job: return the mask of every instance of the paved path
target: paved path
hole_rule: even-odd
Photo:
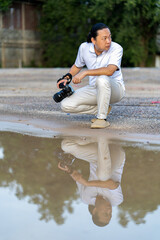
[[[57,69],[0,69],[0,120],[24,122],[37,122],[42,119],[41,125],[47,126],[54,129],[54,123],[58,121],[58,124],[66,125],[70,129],[73,127],[78,129],[79,128],[87,129],[93,133],[100,132],[99,131],[107,133],[118,133],[119,135],[132,134],[144,135],[143,134],[153,135],[160,139],[160,69],[152,68],[133,68],[123,69],[123,73],[126,87],[126,97],[120,102],[114,105],[113,105],[111,113],[109,115],[108,120],[111,124],[111,126],[104,130],[93,130],[89,129],[90,124],[89,121],[94,116],[75,114],[70,114],[62,113],[60,109],[60,104],[56,104],[52,99],[53,93],[57,92],[56,85],[56,80],[68,71],[68,69],[55,68]],[[85,79],[81,85],[74,85],[74,89],[84,86],[89,79]]]

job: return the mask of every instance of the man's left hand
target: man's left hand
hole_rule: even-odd
[[[86,77],[86,71],[83,71],[79,73],[73,77],[72,81],[75,85],[76,84],[80,83],[83,78]]]

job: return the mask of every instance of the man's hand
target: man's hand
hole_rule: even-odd
[[[82,183],[85,187],[87,184],[87,182],[78,171],[74,170],[71,172],[70,173],[70,168],[69,170],[68,166],[64,165],[66,166],[62,167],[59,161],[58,166],[58,168],[70,174],[70,175],[73,179],[74,180],[80,183],[81,185]]]
[[[120,186],[119,182],[115,182],[114,180],[110,179],[104,182],[104,187],[109,188],[107,189],[113,190],[117,188],[118,188],[119,184]]]
[[[80,83],[83,78],[86,77],[86,71],[83,71],[79,73],[73,77],[72,81],[75,85],[76,84]]]
[[[58,164],[58,168],[68,173],[70,172],[70,170],[68,166],[66,165],[63,167],[62,168],[60,161]]]
[[[60,88],[60,84],[62,84],[62,88],[61,86],[62,89],[64,84],[64,87],[68,82],[68,85],[71,81],[72,79],[72,75],[70,72],[66,74],[61,78],[57,80],[57,87]]]
[[[61,82],[62,84],[63,82],[64,87],[66,85],[67,81],[67,79],[64,79],[60,80],[57,84],[58,89]]]

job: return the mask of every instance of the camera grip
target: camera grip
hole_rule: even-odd
[[[72,79],[72,75],[69,73],[66,74],[61,78],[57,80],[57,83],[62,80],[65,79],[67,80],[67,84],[69,84],[70,83]],[[64,87],[63,83],[60,83],[59,88],[64,88]],[[67,77],[67,78],[66,79],[66,77]]]

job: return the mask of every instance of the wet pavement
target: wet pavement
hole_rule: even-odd
[[[80,129],[83,131],[88,131],[88,134],[102,133],[119,135],[124,136],[130,134],[135,134],[139,137],[142,135],[152,135],[156,138],[159,138],[160,130],[160,69],[156,68],[134,68],[122,69],[126,87],[126,96],[122,101],[112,106],[112,110],[108,117],[111,126],[104,130],[90,130],[90,119],[94,116],[88,115],[72,114],[68,114],[61,112],[59,103],[55,103],[52,98],[53,94],[59,90],[56,87],[56,81],[59,78],[69,70],[67,69],[56,68],[58,69],[0,69],[0,120],[3,121],[19,122],[29,124],[37,125],[42,128],[47,128],[56,131],[63,132],[63,128],[74,129]],[[74,85],[74,90],[87,84],[88,79],[86,79],[79,85]]]

